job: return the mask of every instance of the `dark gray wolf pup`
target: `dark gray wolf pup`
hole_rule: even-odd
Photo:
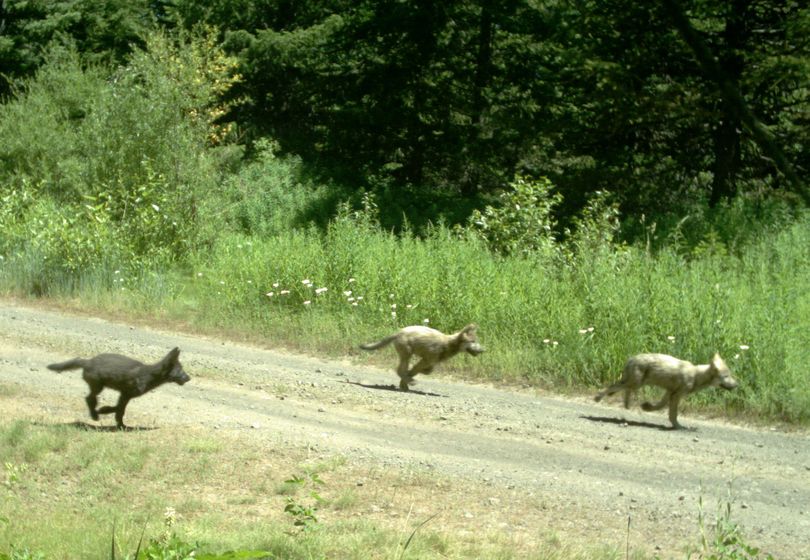
[[[359,345],[363,350],[375,350],[393,343],[399,356],[399,364],[397,368],[397,373],[400,378],[400,390],[409,391],[409,384],[414,382],[414,376],[419,373],[430,374],[435,366],[440,362],[444,361],[461,352],[466,352],[471,355],[476,356],[485,350],[478,342],[476,334],[477,325],[469,324],[460,331],[449,335],[425,326],[408,326],[377,342]],[[409,370],[409,363],[414,354],[421,359]]]
[[[660,410],[669,404],[669,419],[674,429],[682,427],[677,421],[679,403],[683,397],[709,387],[719,387],[729,390],[737,387],[738,383],[721,357],[716,353],[709,364],[698,365],[663,354],[641,354],[630,357],[625,365],[621,380],[606,388],[595,396],[597,403],[604,397],[624,390],[624,407],[629,408],[630,396],[643,385],[651,385],[666,389],[663,397],[656,405],[646,402],[641,405],[644,411]]]
[[[179,361],[179,348],[174,348],[159,362],[149,365],[122,355],[107,353],[87,359],[77,358],[64,362],[47,365],[49,369],[59,372],[82,368],[84,372],[82,376],[90,388],[90,392],[86,399],[91,418],[99,420],[99,414],[115,413],[116,422],[119,429],[124,429],[123,416],[128,403],[132,398],[138,397],[167,382],[172,382],[182,385],[190,380]],[[120,392],[116,407],[104,406],[97,410],[97,395],[106,387]]]

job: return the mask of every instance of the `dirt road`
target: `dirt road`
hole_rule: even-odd
[[[440,373],[421,377],[410,394],[397,391],[393,372],[358,365],[348,361],[328,361],[207,338],[155,330],[26,307],[0,300],[0,382],[43,394],[42,411],[63,407],[78,420],[89,421],[84,402],[85,386],[78,372],[57,375],[43,367],[51,362],[110,350],[153,361],[175,345],[182,349],[181,360],[193,381],[182,387],[164,387],[130,403],[125,420],[135,426],[193,425],[212,430],[238,430],[273,441],[280,448],[303,445],[385,468],[415,468],[457,481],[471,490],[485,488],[494,496],[485,507],[524,511],[525,518],[544,527],[527,527],[528,531],[545,529],[614,546],[623,546],[630,516],[632,545],[663,556],[683,558],[684,546],[695,543],[699,497],[711,521],[732,490],[734,520],[740,525],[747,540],[782,558],[810,558],[810,440],[807,433],[735,425],[719,420],[702,420],[687,412],[679,418],[688,430],[668,431],[666,415],[622,410],[617,400],[597,405],[588,398],[562,399],[449,381]],[[460,504],[461,515],[469,518],[471,531],[480,523],[480,504]],[[104,392],[101,404],[114,402],[115,393]]]

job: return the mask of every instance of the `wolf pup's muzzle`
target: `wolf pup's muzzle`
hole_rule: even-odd
[[[738,383],[736,380],[732,379],[726,379],[722,381],[721,380],[720,387],[726,390],[730,390],[734,389],[738,387]]]

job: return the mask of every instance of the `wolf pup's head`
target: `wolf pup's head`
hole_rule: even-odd
[[[468,324],[459,334],[459,338],[461,341],[460,351],[464,351],[473,356],[476,356],[484,352],[484,347],[478,342],[476,334],[477,325],[473,324]]]
[[[179,361],[179,355],[180,351],[177,347],[172,350],[169,353],[164,359],[171,369],[169,371],[166,380],[172,382],[182,385],[189,381],[190,379],[189,375],[184,371],[182,365]]]
[[[713,372],[713,376],[712,385],[728,390],[734,389],[738,386],[738,382],[732,375],[728,367],[717,352],[711,360],[710,368]]]

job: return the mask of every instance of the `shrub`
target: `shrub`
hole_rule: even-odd
[[[483,211],[474,210],[469,219],[468,230],[482,237],[493,251],[505,255],[539,255],[549,257],[555,255],[557,248],[554,233],[556,223],[552,213],[562,200],[562,196],[552,192],[553,184],[546,178],[531,180],[518,176],[500,196],[500,206],[486,206]]]
[[[147,37],[145,49],[136,49],[129,63],[110,73],[99,67],[86,67],[71,46],[53,45],[42,68],[0,110],[0,200],[0,225],[6,235],[0,241],[0,250],[11,263],[16,260],[32,281],[29,289],[39,293],[59,276],[68,277],[112,264],[140,269],[166,262],[186,254],[193,245],[207,241],[202,233],[216,232],[217,212],[201,201],[216,199],[219,158],[212,147],[224,142],[230,130],[216,122],[226,108],[218,99],[235,81],[235,61],[226,56],[213,41],[213,30],[173,40],[158,32]]]

